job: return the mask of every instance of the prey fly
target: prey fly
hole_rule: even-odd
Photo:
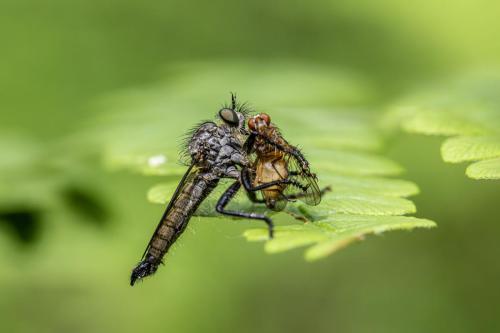
[[[309,163],[297,147],[290,144],[285,140],[276,126],[272,123],[269,115],[262,113],[248,119],[248,126],[251,133],[245,144],[247,155],[255,154],[255,160],[250,168],[242,168],[242,181],[249,197],[254,202],[264,203],[268,208],[275,211],[282,211],[286,206],[288,201],[299,199],[310,205],[318,205],[321,200],[322,194],[330,189],[319,190],[316,175],[310,171]],[[259,191],[262,198],[256,198]]]

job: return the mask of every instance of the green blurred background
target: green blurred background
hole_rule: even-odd
[[[392,0],[368,1],[140,1],[65,1],[1,0],[0,5],[0,129],[2,136],[0,226],[0,332],[301,332],[498,332],[500,328],[498,301],[500,297],[498,250],[500,195],[498,182],[473,181],[464,176],[464,166],[444,164],[439,155],[439,139],[401,134],[391,139],[385,153],[408,169],[405,178],[418,183],[422,193],[415,198],[420,216],[438,221],[439,229],[409,233],[397,232],[368,240],[314,264],[306,263],[298,250],[276,256],[265,255],[260,245],[245,242],[240,235],[249,223],[225,223],[220,220],[193,221],[157,276],[134,288],[128,287],[128,276],[162,210],[144,200],[147,188],[158,181],[125,172],[110,173],[103,169],[97,153],[76,136],[92,119],[105,116],[107,110],[98,101],[111,94],[134,94],[134,88],[153,86],[175,74],[168,68],[199,62],[213,63],[212,72],[234,62],[260,64],[271,74],[277,63],[298,63],[350,73],[374,91],[362,102],[375,112],[412,88],[473,69],[500,65],[500,3],[493,1],[423,1],[413,4]],[[195,115],[170,114],[178,128],[189,128],[195,118],[210,118],[220,104],[209,104]],[[276,89],[281,101],[296,97],[292,93]],[[229,92],[224,88],[212,101],[224,102]],[[254,105],[265,106],[266,100],[250,100]],[[286,133],[293,142],[294,129]],[[236,90],[246,100],[245,91]]]

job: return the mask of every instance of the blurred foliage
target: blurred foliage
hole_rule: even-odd
[[[499,332],[498,310],[500,265],[497,259],[500,209],[498,181],[477,182],[463,176],[462,167],[443,163],[436,148],[443,139],[401,132],[393,136],[381,136],[375,125],[382,109],[402,94],[449,91],[448,87],[430,85],[438,79],[446,85],[457,75],[477,69],[500,66],[499,3],[487,0],[401,2],[396,0],[362,1],[232,1],[80,0],[64,1],[4,0],[0,2],[0,194],[0,286],[0,332],[136,332],[141,331],[214,332],[304,332],[313,329],[317,332]],[[325,260],[305,263],[299,251],[288,251],[277,257],[265,255],[254,244],[241,241],[243,232],[257,225],[248,221],[227,222],[216,218],[193,218],[182,238],[170,251],[167,264],[151,279],[137,289],[128,287],[129,273],[164,207],[145,203],[144,193],[160,182],[173,185],[185,168],[177,165],[178,142],[162,142],[146,133],[128,134],[125,128],[146,129],[150,119],[171,138],[179,138],[188,126],[213,115],[230,90],[238,92],[242,98],[272,111],[288,140],[303,147],[326,184],[331,184],[340,194],[354,192],[398,199],[417,194],[417,183],[421,194],[412,198],[421,215],[441,223],[433,232],[393,233],[382,241],[363,242]],[[258,95],[259,76],[272,76],[275,68],[312,72],[309,82],[267,87],[269,95]],[[451,133],[457,141],[451,147],[465,147],[481,158],[496,151],[489,135]],[[320,126],[329,133],[327,138],[300,131],[299,110],[323,108],[337,118],[334,125],[300,118],[309,127]],[[409,216],[362,216],[350,222],[332,221],[338,231],[350,226],[368,228],[380,218],[400,226]],[[151,99],[167,98],[158,105],[180,104],[177,112],[154,118],[154,105],[147,105],[147,91],[159,93]],[[336,79],[335,95],[357,86],[344,105],[329,91],[310,91],[323,74],[330,78],[320,86],[331,87]],[[281,228],[304,227],[286,214],[276,215]],[[221,85],[218,71],[224,78],[226,66],[245,73]],[[100,208],[84,209],[86,199],[97,200],[108,213],[102,214]],[[329,163],[323,166],[313,151],[329,151]],[[353,108],[371,121],[350,121]],[[179,89],[173,89],[169,80],[179,85],[190,68],[194,70]],[[117,172],[102,172],[100,156]],[[142,176],[145,165],[162,178]],[[409,182],[392,178],[404,168]],[[106,216],[106,228],[96,228],[98,216]],[[468,158],[460,153],[447,155],[454,160]],[[192,86],[189,96],[176,96]],[[135,171],[138,175],[117,171],[124,168]],[[330,161],[343,161],[342,169]]]
[[[450,82],[444,82],[441,87],[436,87],[425,92],[419,92],[402,100],[388,116],[389,120],[400,122],[403,128],[408,132],[432,135],[452,136],[441,145],[441,153],[444,161],[451,163],[478,161],[470,165],[466,170],[467,176],[474,179],[500,179],[500,77],[493,72],[472,74]]]
[[[4,133],[0,138],[0,150],[3,156],[0,162],[0,220],[17,235],[17,238],[26,243],[36,240],[42,228],[44,217],[53,212],[64,210],[74,212],[76,220],[102,224],[108,219],[108,209],[103,202],[101,196],[97,194],[91,182],[83,185],[79,178],[89,175],[89,170],[79,165],[77,161],[72,159],[64,149],[57,145],[43,145],[28,136]]]

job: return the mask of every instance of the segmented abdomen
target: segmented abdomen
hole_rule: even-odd
[[[160,225],[153,236],[149,244],[147,253],[145,257],[159,263],[170,247],[182,233],[186,227],[191,217],[201,203],[215,187],[218,181],[209,182],[198,176],[185,184],[169,211],[164,215]]]

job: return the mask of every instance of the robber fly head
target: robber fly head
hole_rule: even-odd
[[[263,130],[264,129],[269,127],[271,123],[271,119],[270,116],[264,113],[260,113],[255,116],[251,117],[248,122],[248,125],[250,130],[255,132],[259,132]]]
[[[232,99],[231,106],[225,106],[219,110],[219,116],[224,122],[226,124],[231,127],[237,128],[244,131],[245,125],[245,116],[246,112],[244,109],[244,105],[237,105],[236,98],[235,94],[231,94]]]

